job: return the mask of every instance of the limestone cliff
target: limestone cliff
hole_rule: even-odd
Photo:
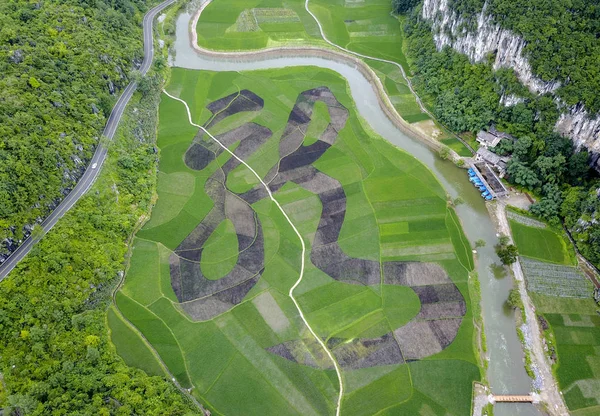
[[[447,45],[459,52],[467,55],[472,62],[482,61],[491,53],[495,54],[493,66],[495,70],[502,67],[512,68],[521,82],[532,92],[537,94],[554,93],[561,85],[559,81],[545,81],[535,76],[524,52],[526,41],[515,33],[503,28],[495,22],[492,16],[486,12],[486,4],[479,14],[467,20],[449,7],[449,0],[423,0],[422,17],[432,24],[433,37],[437,48],[441,49]],[[589,115],[583,105],[577,105],[569,107],[563,105],[557,97],[557,104],[562,110],[562,114],[556,124],[556,130],[572,139],[578,148],[584,147],[595,153],[600,153],[600,115]],[[512,96],[503,97],[501,101],[503,105],[513,105],[519,102],[519,98]]]

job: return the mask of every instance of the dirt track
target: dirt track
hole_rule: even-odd
[[[547,405],[547,410],[550,415],[561,416],[568,416],[569,414],[551,370],[551,366],[546,356],[542,341],[542,333],[539,327],[534,306],[527,292],[523,273],[519,261],[510,265],[523,303],[526,320],[524,324],[527,328],[527,331],[531,334],[530,341],[525,347],[529,349],[531,353],[532,364],[535,368],[536,378],[539,383],[540,393],[539,392],[540,400]],[[495,211],[499,233],[509,236],[512,243],[512,238],[504,204],[497,202]]]
[[[334,44],[330,47],[320,47],[314,46],[298,47],[294,46],[270,48],[254,51],[240,51],[230,52],[209,50],[198,46],[196,30],[190,30],[190,44],[197,54],[211,58],[231,58],[244,61],[257,61],[272,58],[293,57],[312,57],[325,59],[346,64],[354,67],[368,80],[376,94],[379,105],[386,116],[399,130],[421,141],[437,152],[442,148],[447,148],[443,144],[410,125],[398,113],[387,94],[381,81],[374,71],[362,60],[358,58],[354,52],[349,51],[341,52],[335,49],[345,50]],[[210,4],[211,0],[205,1],[192,18],[191,28],[195,28],[204,9]],[[462,158],[453,150],[448,147],[452,160],[456,161]],[[390,61],[381,60],[397,65],[399,64]],[[366,57],[370,59],[380,60],[373,58]]]

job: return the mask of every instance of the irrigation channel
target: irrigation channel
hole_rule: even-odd
[[[242,56],[217,56],[204,54],[192,47],[190,27],[193,13],[198,10],[200,4],[193,2],[188,7],[188,12],[180,13],[176,25],[176,40],[173,47],[175,52],[171,65],[189,69],[220,71],[246,71],[281,68],[289,66],[313,66],[330,69],[340,74],[348,81],[351,93],[359,113],[368,123],[373,130],[391,143],[412,155],[423,163],[435,174],[452,198],[461,196],[465,202],[456,208],[465,232],[471,242],[481,239],[487,243],[477,251],[477,270],[481,284],[482,307],[489,358],[488,378],[493,394],[526,394],[532,390],[531,380],[525,371],[522,347],[516,333],[514,314],[505,309],[505,302],[513,283],[509,275],[498,276],[493,266],[500,263],[494,251],[497,240],[495,228],[481,197],[468,181],[466,171],[456,167],[453,163],[440,159],[437,154],[424,144],[399,130],[387,117],[381,108],[375,91],[370,83],[355,66],[325,58],[309,57],[265,57],[248,55]],[[530,403],[500,403],[495,405],[495,416],[540,415],[539,411]]]

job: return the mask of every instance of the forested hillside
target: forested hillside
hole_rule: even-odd
[[[143,55],[140,24],[146,5],[143,0],[61,0],[33,2],[24,0],[2,0],[0,4],[0,114],[0,262],[14,243],[27,235],[31,225],[46,216],[78,179],[99,140],[106,119],[121,89],[127,85],[130,71],[140,62]]]
[[[554,223],[563,222],[574,236],[582,253],[595,263],[600,265],[600,226],[596,220],[600,206],[597,190],[600,186],[596,173],[589,166],[591,159],[586,151],[576,152],[572,142],[556,133],[554,127],[559,116],[559,110],[552,95],[535,95],[519,82],[513,70],[505,68],[493,71],[491,60],[472,64],[468,58],[447,46],[438,52],[433,39],[431,25],[421,17],[421,3],[410,0],[394,0],[395,10],[406,14],[404,30],[414,85],[441,121],[457,132],[476,132],[494,123],[500,129],[513,135],[518,139],[513,143],[505,139],[495,150],[499,153],[513,156],[508,166],[508,181],[532,191],[540,200],[531,207],[532,212]],[[584,102],[592,109],[600,108],[598,99],[600,66],[591,63],[600,61],[599,22],[600,2],[579,0],[560,2],[552,0],[536,0],[531,7],[520,1],[492,0],[487,3],[491,12],[497,13],[497,19],[528,40],[528,51],[534,72],[545,79],[560,79],[564,85],[558,90],[567,103]],[[464,16],[480,13],[484,0],[452,0],[452,7],[457,7]],[[508,107],[501,103],[501,98],[508,95],[523,97],[523,101]],[[551,7],[552,13],[544,14]]]
[[[591,114],[600,112],[600,0],[539,0],[531,1],[499,0],[449,0],[449,7],[460,12],[464,17],[475,16],[486,5],[486,12],[493,16],[495,22],[521,36],[527,43],[525,51],[534,72],[538,77],[546,81],[559,80],[562,85],[556,93],[568,106],[582,102]]]
[[[134,96],[121,124],[99,178],[94,186],[32,250],[29,254],[0,285],[0,387],[0,408],[5,408],[5,415],[171,415],[198,414],[173,384],[161,377],[150,377],[140,370],[126,366],[117,354],[109,336],[106,323],[106,309],[112,300],[111,295],[119,280],[127,247],[125,243],[141,215],[148,213],[156,179],[156,156],[154,149],[157,109],[160,93],[159,76],[154,75],[152,89],[141,99],[140,95]]]
[[[186,415],[201,413],[170,381],[127,366],[117,353],[108,333],[106,312],[123,271],[128,239],[141,216],[148,213],[155,187],[157,158],[154,147],[161,82],[166,74],[164,58],[159,57],[143,84],[143,94],[135,94],[123,116],[102,171],[95,184],[0,284],[0,415]],[[139,24],[145,5],[118,1],[62,1],[33,3],[7,0],[0,4],[1,37],[0,124],[2,131],[0,157],[0,209],[5,233],[11,221],[24,223],[45,211],[41,208],[29,216],[28,204],[35,204],[40,196],[45,203],[60,195],[60,188],[69,182],[62,177],[79,166],[72,158],[89,156],[102,128],[115,94],[127,83],[126,73],[132,66],[132,59],[141,57],[141,28]]]

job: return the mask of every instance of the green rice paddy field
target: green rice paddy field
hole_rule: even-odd
[[[547,262],[559,264],[570,265],[574,263],[570,256],[565,239],[550,228],[538,228],[525,225],[511,219],[509,221],[514,240],[519,250],[519,254],[528,257]]]
[[[455,333],[446,344],[417,335],[404,341],[403,358],[363,361],[373,346],[363,339],[390,340],[384,335],[427,319],[422,301],[425,297],[406,285],[386,284],[383,277],[367,285],[333,278],[316,265],[311,256],[326,199],[291,181],[272,192],[298,229],[307,245],[305,277],[294,293],[310,325],[342,362],[344,389],[342,415],[466,415],[471,413],[472,383],[481,377],[474,351],[474,331],[467,277],[474,266],[469,244],[439,182],[419,161],[366,131],[357,116],[345,81],[333,72],[308,67],[244,73],[217,73],[174,68],[166,91],[188,102],[194,122],[205,125],[213,116],[206,106],[226,96],[239,97],[242,90],[249,90],[264,100],[263,108],[247,108],[211,124],[210,131],[221,138],[236,128],[272,131],[251,153],[245,153],[247,139],[228,143],[266,180],[272,167],[284,168],[280,152],[289,119],[300,120],[302,116],[289,117],[300,93],[326,85],[349,115],[333,144],[311,165],[343,187],[347,207],[337,243],[345,255],[374,267],[387,264],[425,264],[447,276],[446,290],[454,287],[463,311],[446,309],[446,299],[441,293],[429,311],[445,310],[449,322],[458,322]],[[164,95],[159,108],[159,145],[158,201],[149,220],[135,238],[132,257],[124,286],[115,298],[119,311],[139,330],[178,381],[215,414],[236,415],[334,415],[339,388],[335,371],[299,316],[288,292],[300,275],[301,243],[274,203],[265,197],[249,203],[256,222],[261,226],[264,252],[253,261],[263,264],[252,287],[238,300],[220,298],[214,308],[229,300],[235,304],[206,318],[195,316],[197,301],[182,301],[172,274],[175,256],[186,256],[183,244],[216,209],[213,184],[222,172],[229,172],[218,185],[236,198],[257,187],[258,181],[244,165],[233,166],[228,153],[218,153],[200,168],[190,169],[189,151],[193,143],[203,143],[197,129],[188,123],[184,105]],[[204,243],[201,260],[195,263],[209,283],[219,284],[248,253],[238,249],[236,218],[222,220]],[[114,342],[125,361],[154,373],[161,370],[150,352],[136,356],[141,340],[114,314],[108,316]],[[328,112],[328,107],[317,101],[301,147],[318,146],[341,112]],[[414,280],[433,278],[426,273],[407,277]]]
[[[600,317],[597,312],[597,306],[592,298],[580,299],[549,296],[534,293],[530,294],[536,306],[537,313],[544,316],[550,327],[546,332],[547,339],[551,340],[556,350],[558,360],[554,367],[555,374],[567,405],[572,415],[579,416],[586,415],[596,415],[600,413]]]
[[[304,0],[215,0],[203,11],[196,28],[199,46],[215,50],[254,50],[270,47],[313,44],[330,48],[322,39],[316,22],[304,9]],[[398,19],[391,15],[391,2],[387,0],[310,0],[309,9],[316,15],[324,29],[326,37],[336,44],[355,52],[399,63],[410,73],[406,59],[402,51],[403,34]],[[388,63],[366,59],[365,62],[373,68],[381,80],[399,114],[409,123],[413,123],[429,119],[428,115],[422,112],[397,67]],[[457,140],[459,151],[471,153]]]
[[[600,317],[597,312],[598,309],[592,297],[592,286],[581,273],[573,267],[564,267],[574,264],[563,237],[548,227],[540,228],[525,225],[513,220],[509,220],[514,239],[521,255],[542,261],[537,268],[545,268],[541,275],[550,280],[554,277],[554,273],[559,270],[564,282],[551,285],[540,291],[529,291],[536,308],[537,315],[543,316],[549,327],[544,331],[547,340],[555,349],[555,364],[553,369],[566,403],[573,416],[596,415],[600,413]],[[588,298],[568,297],[571,287],[576,284],[589,287]],[[573,282],[574,273],[581,277]],[[572,273],[565,273],[570,269]],[[526,272],[526,279],[530,282]]]

